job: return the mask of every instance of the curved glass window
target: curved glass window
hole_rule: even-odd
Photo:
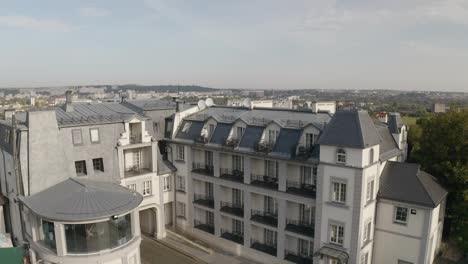
[[[122,245],[130,241],[133,237],[131,225],[131,217],[129,213],[128,215],[123,216],[103,222],[84,224],[65,224],[65,229],[67,249],[68,253],[87,253],[96,252],[121,246]]]

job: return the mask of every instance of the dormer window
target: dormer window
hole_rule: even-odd
[[[183,133],[187,133],[191,126],[191,123],[190,122],[186,122],[183,127],[182,130]]]
[[[346,151],[344,149],[340,148],[337,151],[337,163],[344,164],[346,163]]]
[[[239,139],[243,136],[245,129],[244,127],[237,127],[236,131],[237,133],[237,139]]]
[[[215,129],[215,125],[213,124],[209,124],[208,127],[208,137],[210,137],[213,133]]]
[[[275,130],[269,130],[268,133],[268,142],[271,144],[275,144],[277,138],[279,133],[279,131]]]
[[[306,133],[306,147],[309,148],[313,147],[314,143],[315,145],[316,135],[311,133],[310,133]]]

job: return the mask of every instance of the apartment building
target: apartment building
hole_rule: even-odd
[[[64,106],[50,110],[18,113],[10,120],[0,120],[0,150],[2,162],[0,173],[0,185],[4,203],[1,218],[5,220],[5,228],[16,246],[23,245],[27,248],[32,262],[51,263],[140,263],[140,249],[141,233],[158,238],[165,236],[165,225],[172,223],[172,200],[170,179],[174,169],[170,163],[161,159],[157,139],[162,137],[158,131],[164,131],[164,118],[152,120],[150,116],[168,115],[171,111],[175,113],[175,104],[154,101],[149,104],[140,101],[116,103],[84,104],[72,104],[69,92]]]
[[[176,190],[175,200],[176,210],[175,224],[177,228],[212,244],[263,263],[325,263],[329,264],[408,263],[431,263],[440,246],[446,191],[428,174],[419,170],[419,166],[406,163],[406,129],[397,113],[391,113],[387,123],[375,122],[364,111],[339,111],[335,113],[258,108],[212,106],[201,105],[178,113],[167,120],[166,141],[167,158],[175,166]]]

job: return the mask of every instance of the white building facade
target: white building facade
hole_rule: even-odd
[[[167,156],[176,168],[176,225],[178,229],[188,232],[217,246],[264,263],[415,263],[430,263],[440,246],[441,223],[428,229],[422,222],[410,227],[422,230],[418,237],[435,241],[432,246],[420,247],[420,253],[415,258],[405,251],[380,253],[393,240],[386,235],[398,222],[393,215],[382,212],[386,200],[394,201],[400,200],[412,205],[413,200],[399,197],[384,198],[379,196],[379,191],[382,187],[381,177],[388,163],[405,164],[406,136],[404,125],[397,122],[392,124],[374,123],[366,112],[357,111],[339,112],[335,114],[288,110],[214,106],[208,108],[193,110],[189,114],[177,113],[174,118],[179,119],[167,138]],[[417,215],[422,218],[440,212],[443,220],[443,213],[438,208],[444,201],[446,192],[430,177],[426,177],[433,189],[412,184],[414,188],[427,188],[436,193],[431,206]],[[386,179],[393,179],[395,173],[386,173]],[[398,239],[413,239],[401,234]],[[382,216],[391,217],[382,222]],[[407,219],[415,220],[408,213]]]

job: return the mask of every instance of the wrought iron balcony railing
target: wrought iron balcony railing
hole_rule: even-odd
[[[314,227],[314,222],[310,221],[300,220],[296,220],[287,218],[286,221],[286,230],[289,231],[308,236],[314,237],[314,231],[315,225]]]
[[[241,170],[224,168],[220,168],[220,178],[221,178],[237,182],[243,182],[244,180],[244,172]]]
[[[238,216],[243,217],[244,213],[244,205],[242,204],[225,202],[221,201],[221,206],[220,211],[224,212]]]
[[[263,211],[251,209],[251,220],[254,221],[272,226],[277,227],[278,223],[278,215],[277,211],[273,212],[269,211]]]
[[[244,234],[240,232],[233,231],[221,228],[221,237],[239,244],[243,245],[244,243]]]
[[[193,162],[192,165],[192,172],[209,176],[213,176],[214,174],[214,166],[210,164],[202,163],[197,163]]]
[[[287,192],[304,196],[315,198],[316,194],[316,186],[312,184],[296,181],[288,180],[286,184],[287,190]]]
[[[205,206],[210,208],[214,208],[214,200],[213,196],[206,195],[202,194],[194,194],[194,203]]]
[[[194,227],[201,230],[211,234],[214,234],[214,226],[213,224],[205,223],[199,220],[194,220]]]
[[[278,189],[278,179],[277,177],[273,177],[266,175],[251,174],[251,184],[266,188],[273,189]]]
[[[309,255],[305,254],[301,254],[295,251],[287,250],[285,250],[285,259],[291,262],[299,264],[308,264],[312,263],[313,259],[313,257]]]
[[[269,254],[273,256],[277,256],[277,244],[275,243],[268,243],[260,242],[259,240],[251,239],[251,248],[255,249],[262,252]]]

